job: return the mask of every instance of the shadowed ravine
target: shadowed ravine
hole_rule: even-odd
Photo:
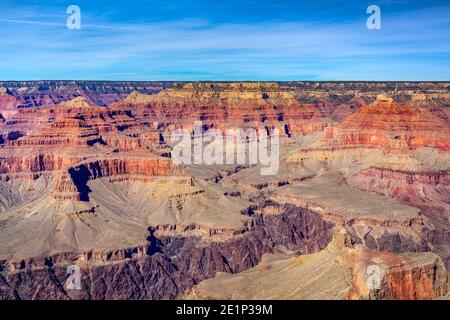
[[[78,82],[5,82],[0,85],[0,260],[0,298],[11,299],[254,299],[430,299],[448,297],[450,169],[449,83],[297,82],[212,82],[178,83]],[[260,175],[262,164],[175,164],[170,157],[176,146],[170,135],[177,129],[192,132],[197,121],[202,121],[203,134],[246,128],[261,132],[280,132],[279,170],[272,176]],[[66,288],[67,267],[77,265],[81,271],[81,291]],[[367,284],[367,267],[380,267],[381,288],[372,290]]]
[[[2,263],[0,282],[0,299],[66,299],[70,298],[81,299],[174,299],[201,281],[212,277],[219,271],[235,273],[241,272],[258,264],[263,254],[273,251],[276,246],[281,245],[302,254],[317,252],[326,247],[331,240],[333,223],[321,220],[320,215],[309,210],[286,205],[282,214],[256,215],[254,221],[254,225],[240,235],[236,235],[227,241],[206,243],[195,237],[164,237],[158,238],[153,235],[152,228],[149,229],[148,245],[103,254],[103,260],[91,253],[65,253],[46,258],[37,258],[19,262],[15,265]],[[67,278],[66,267],[82,256],[87,259],[87,264],[81,267],[82,289],[68,292],[64,289],[63,284]]]

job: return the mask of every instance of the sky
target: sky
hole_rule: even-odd
[[[136,0],[117,1],[105,0],[0,0],[0,80],[175,80],[186,81],[209,80],[234,80],[277,81],[300,80],[322,81],[355,80],[450,81],[450,1],[384,0],[295,0],[266,1],[262,0],[192,0],[188,1]],[[381,29],[369,30],[366,25],[368,5],[377,4],[381,10]],[[78,5],[81,11],[81,30],[69,30],[65,22],[69,16],[66,11],[70,5]]]

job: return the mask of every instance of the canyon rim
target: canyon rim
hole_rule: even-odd
[[[282,313],[303,315],[309,306],[314,315],[343,306],[342,314],[386,316],[387,300],[433,300],[433,306],[409,302],[401,311],[430,313],[450,299],[450,3],[436,0],[368,1],[326,0],[231,1],[187,0],[92,1],[0,0],[0,306],[12,306],[15,316],[30,305],[64,306],[62,313],[50,309],[45,315],[83,312],[85,306],[104,306],[107,312],[128,317],[141,306],[146,317],[158,314],[180,318],[280,318]]]
[[[177,83],[68,82],[3,82],[0,103],[2,109],[0,163],[0,297],[4,299],[431,299],[448,297],[449,241],[449,83],[295,82],[201,82]],[[174,163],[171,155],[174,145],[170,137],[175,129],[194,134],[196,122],[201,124],[201,131],[251,129],[255,132],[279,133],[279,171],[272,175],[260,175],[261,163]],[[189,144],[196,139],[188,134]]]

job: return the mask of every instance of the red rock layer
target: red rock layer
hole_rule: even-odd
[[[363,107],[354,114],[346,118],[338,125],[325,129],[325,138],[335,144],[342,146],[354,145],[373,146],[382,148],[389,152],[402,152],[419,148],[424,146],[428,146],[438,148],[442,150],[450,150],[450,131],[448,118],[444,117],[442,113],[440,117],[430,108],[420,108],[410,105],[399,105],[391,99],[383,97],[379,97],[375,103],[369,106]]]
[[[381,282],[380,288],[374,292],[372,292],[372,296],[377,299],[390,300],[430,300],[445,296],[448,291],[447,274],[444,264],[439,256],[431,254],[428,258],[423,260],[414,254],[404,254],[398,255],[388,252],[382,252],[368,254],[373,260],[381,262],[387,270]],[[369,258],[363,255],[363,260]]]
[[[57,177],[54,191],[49,195],[53,198],[59,200],[66,200],[81,201],[80,194],[75,184],[70,176],[66,170]]]
[[[153,159],[124,157],[125,158],[110,158],[84,163],[68,170],[72,174],[76,174],[77,171],[88,175],[90,179],[121,175],[133,175],[156,176],[164,176],[175,175],[181,172],[179,168],[173,164],[170,158],[157,158]]]
[[[443,262],[441,258],[435,254],[429,253],[424,253],[416,254],[412,253],[404,254],[396,254],[389,252],[385,252],[365,251],[360,249],[350,257],[351,263],[355,264],[352,268],[356,275],[355,280],[356,288],[360,295],[367,296],[372,299],[393,300],[429,300],[445,296],[448,291],[447,273]],[[376,265],[381,268],[379,288],[367,288],[367,267],[371,265]]]
[[[13,102],[13,107],[23,108],[52,106],[62,102],[70,100],[83,95],[91,104],[105,105],[122,100],[134,90],[138,90],[144,93],[154,93],[168,87],[172,87],[175,84],[168,82],[143,82],[121,81],[114,82],[98,81],[22,81],[18,82],[14,81],[0,82],[0,86],[6,89]],[[0,110],[2,110],[2,104],[0,99]]]
[[[361,171],[347,180],[349,184],[363,190],[398,198],[408,199],[409,198],[418,198],[436,201],[441,201],[445,203],[450,203],[450,171],[424,172],[414,172],[372,167]]]
[[[170,176],[182,174],[181,169],[173,164],[171,159],[165,158],[145,159],[147,158],[133,158],[127,157],[122,159],[112,158],[87,162],[68,168],[57,175],[54,191],[49,195],[53,198],[59,200],[71,200],[78,201],[87,199],[85,195],[89,192],[86,187],[87,181],[104,177],[114,177],[127,176],[126,180],[146,181],[142,177]],[[137,175],[137,177],[132,176]]]
[[[410,268],[403,268],[399,267],[391,269],[386,278],[386,284],[378,294],[381,299],[400,300],[429,300],[438,298],[446,295],[448,291],[447,282],[447,276],[445,268],[441,260],[437,258],[432,264],[419,264]]]
[[[275,83],[236,83],[228,84],[202,83],[200,84],[186,84],[182,88],[166,90],[152,96],[142,94],[135,92],[122,102],[111,105],[110,109],[123,117],[123,110],[130,110],[133,116],[143,122],[151,123],[159,129],[168,130],[183,127],[191,129],[195,120],[201,120],[206,128],[250,127],[271,130],[278,128],[282,134],[289,134],[297,132],[307,133],[322,130],[333,123],[328,108],[319,104],[298,102],[296,92],[282,89]]]
[[[105,105],[122,100],[133,91],[137,91],[148,94],[152,94],[167,88],[181,88],[186,83],[168,82],[144,82],[122,81],[9,81],[0,83],[0,87],[6,88],[7,92],[15,98],[18,107],[39,107],[55,105],[61,102],[70,100],[79,96],[83,96],[91,103],[99,105]],[[448,89],[449,83],[403,82],[378,83],[374,82],[278,82],[279,87],[286,90],[293,90],[299,93],[299,99],[304,102],[311,103],[321,103],[333,106],[338,106],[342,104],[346,104],[355,97],[360,98],[366,102],[373,102],[379,93],[384,92],[391,94],[397,101],[408,101],[414,98],[419,98],[423,100],[423,96],[431,99],[433,104],[448,105]],[[213,82],[206,85],[212,84],[217,88],[225,87],[233,84]],[[257,85],[258,83],[244,82],[243,87],[247,84]],[[194,86],[200,86],[204,83],[195,83]]]
[[[13,95],[4,87],[0,87],[0,113],[3,113],[7,115],[10,114],[14,113],[18,104],[18,103],[14,95]]]
[[[7,143],[11,147],[19,147],[42,146],[48,147],[63,146],[94,145],[94,143],[99,142],[102,138],[98,135],[98,131],[86,125],[84,121],[76,118],[60,118],[47,127],[42,127],[34,133],[31,134],[23,138]]]
[[[50,171],[61,170],[79,162],[85,159],[82,155],[76,156],[68,156],[51,153],[39,153],[37,154],[30,154],[6,156],[2,156],[0,159],[0,174],[10,174],[24,172],[28,172],[37,173],[45,171]]]
[[[127,116],[128,111],[123,110],[123,116],[128,117],[128,122],[125,126],[123,119],[115,119],[122,117],[112,112],[107,108],[91,105],[83,98],[77,98],[54,107],[21,109],[8,121],[2,125],[4,147],[0,151],[0,173],[15,173],[23,171],[34,172],[63,169],[90,157],[113,151],[133,151],[161,144],[163,140],[161,134],[142,124],[134,118]],[[11,133],[17,133],[15,137]]]

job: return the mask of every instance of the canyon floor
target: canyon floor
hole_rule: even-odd
[[[449,299],[450,254],[450,83],[310,82],[200,82],[196,83],[148,82],[45,82],[0,82],[0,299]],[[249,129],[270,134],[279,131],[279,169],[274,175],[261,175],[262,164],[175,164],[170,154],[175,145],[170,136],[177,128],[193,132],[195,121],[202,121],[202,131]],[[80,269],[80,289],[74,289],[67,286],[71,265]]]

